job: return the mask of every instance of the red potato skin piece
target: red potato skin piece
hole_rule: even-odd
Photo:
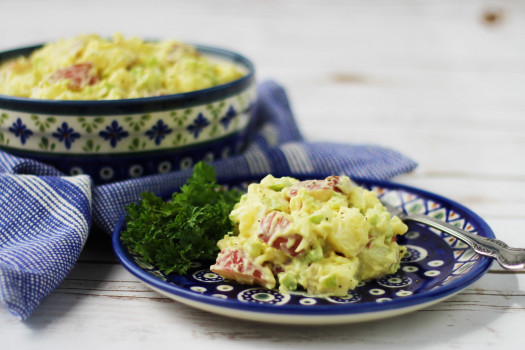
[[[285,252],[289,255],[293,257],[297,256],[304,252],[304,250],[296,251],[298,247],[302,241],[302,236],[298,234],[294,234],[290,237],[279,237],[275,239],[272,243],[272,247],[273,247],[280,250]],[[288,242],[290,239],[294,239],[294,243],[289,247],[288,246]]]
[[[268,243],[273,235],[286,230],[291,223],[283,214],[277,211],[271,211],[264,216],[260,223],[258,234],[258,238],[263,242]]]
[[[299,190],[303,188],[310,193],[315,197],[329,197],[332,191],[342,193],[341,189],[338,187],[339,181],[339,176],[330,176],[323,180],[307,180],[299,182],[293,185],[290,189],[288,193],[289,196],[292,197],[296,196]]]
[[[279,237],[272,239],[273,236],[286,230],[291,223],[281,212],[271,211],[261,221],[259,229],[258,238],[262,241],[286,253],[290,256],[294,257],[304,252],[304,250],[296,251],[302,240],[302,236],[296,233]],[[330,176],[323,180],[307,180],[296,183],[290,189],[288,193],[290,198],[296,196],[299,190],[303,188],[314,197],[327,199],[331,196],[333,191],[343,193],[343,192],[338,186],[341,179],[337,176]],[[293,240],[293,244],[288,246],[290,240]]]
[[[210,267],[211,271],[217,273],[224,278],[238,281],[242,283],[252,284],[256,284],[264,286],[268,284],[267,280],[263,279],[263,274],[262,267],[255,264],[247,253],[237,248],[228,248],[220,253],[215,264]]]
[[[79,63],[56,71],[51,78],[53,80],[69,79],[68,87],[74,90],[80,89],[86,86],[93,85],[98,82],[98,76],[97,76],[93,66],[91,63]]]
[[[296,250],[302,241],[302,236],[296,233],[289,235],[282,236],[272,239],[274,235],[278,234],[286,230],[291,223],[282,213],[276,211],[272,211],[267,214],[264,217],[261,221],[259,228],[258,237],[262,242],[269,244],[273,247],[286,253],[290,256],[294,257],[302,253],[305,250],[296,251]],[[289,247],[288,245],[289,240],[293,240],[293,244]]]
[[[340,180],[339,176],[330,176],[325,179],[325,181],[326,185],[332,187],[333,190],[337,192],[342,193],[342,190],[338,187]]]

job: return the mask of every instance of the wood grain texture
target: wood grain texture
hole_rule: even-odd
[[[525,306],[524,275],[506,274],[489,274],[462,293],[434,306],[401,317],[369,323],[326,327],[308,327],[307,331],[301,327],[279,326],[230,319],[187,307],[150,291],[116,264],[99,264],[95,270],[92,265],[80,263],[65,282],[46,300],[22,328],[15,320],[6,318],[4,323],[12,332],[3,332],[3,339],[9,341],[44,337],[54,345],[72,345],[77,338],[90,339],[90,344],[103,344],[114,341],[132,348],[140,348],[142,344],[157,345],[175,342],[180,346],[205,345],[211,342],[216,346],[235,349],[244,347],[315,348],[325,345],[328,349],[351,345],[371,348],[389,346],[402,347],[408,339],[415,345],[439,348],[461,344],[483,346],[505,342],[504,332],[517,331]],[[508,346],[512,344],[512,339],[507,337]],[[504,325],[513,328],[501,330]],[[96,339],[91,338],[96,333]]]
[[[378,144],[401,151],[420,163],[416,171],[393,180],[440,194],[471,208],[488,222],[498,237],[511,245],[525,247],[525,35],[525,1],[425,1],[409,0],[375,1],[314,0],[258,1],[225,0],[163,1],[36,1],[1,1],[0,50],[90,32],[111,35],[114,31],[150,38],[172,38],[227,47],[239,51],[255,61],[259,80],[275,79],[287,89],[301,133],[310,141]],[[24,324],[0,311],[0,339],[3,349],[127,348],[302,349],[376,349],[413,347],[423,349],[472,349],[515,348],[525,315],[525,273],[508,273],[495,266],[484,277],[459,294],[439,304],[401,317],[371,323],[307,328],[267,325],[226,318],[178,304],[148,289],[116,262],[107,237],[92,236],[73,272]]]

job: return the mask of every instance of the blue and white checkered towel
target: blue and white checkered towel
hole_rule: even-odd
[[[143,190],[160,193],[180,187],[192,172],[187,170],[102,185],[95,187],[88,176],[65,176],[54,168],[32,160],[18,158],[0,151],[0,301],[13,314],[24,321],[36,309],[42,299],[51,293],[72,269],[90,232],[91,225],[110,234],[118,219],[123,215],[126,204],[137,200]],[[416,163],[397,152],[377,146],[324,143],[312,143],[304,141],[294,120],[285,91],[275,82],[270,81],[259,84],[259,98],[255,107],[255,118],[251,126],[252,140],[244,154],[213,162],[219,182],[250,175],[263,176],[267,174],[296,176],[303,175],[325,175],[345,173],[356,178],[387,179],[415,168]]]

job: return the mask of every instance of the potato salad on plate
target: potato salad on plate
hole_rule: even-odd
[[[310,180],[302,181],[289,177],[276,178],[269,174],[259,183],[249,185],[247,193],[243,195],[230,214],[230,218],[235,226],[235,231],[218,242],[220,252],[211,270],[226,278],[245,284],[256,284],[268,288],[278,287],[280,291],[287,292],[303,289],[310,295],[327,295],[344,296],[361,282],[397,272],[405,249],[397,244],[396,237],[407,232],[407,227],[397,216],[391,217],[374,193],[356,185],[346,176],[330,176],[323,180]]]

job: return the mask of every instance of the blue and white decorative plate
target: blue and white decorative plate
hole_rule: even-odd
[[[399,271],[395,274],[361,284],[344,297],[314,297],[298,292],[283,295],[277,291],[255,286],[242,285],[222,278],[208,269],[211,263],[196,262],[186,275],[165,275],[130,252],[121,242],[120,235],[126,224],[123,217],[114,230],[113,245],[116,255],[126,269],[154,290],[184,304],[226,316],[263,322],[293,324],[330,324],[358,322],[380,319],[408,313],[439,302],[461,291],[481,277],[490,267],[491,259],[479,256],[461,241],[430,228],[416,224],[409,224],[409,231],[397,241],[408,248],[408,254],[403,259]],[[485,237],[494,238],[492,230],[479,216],[461,205],[443,197],[411,187],[387,182],[365,181],[359,184],[376,192],[380,198],[411,213],[423,213],[446,221],[463,229]]]

